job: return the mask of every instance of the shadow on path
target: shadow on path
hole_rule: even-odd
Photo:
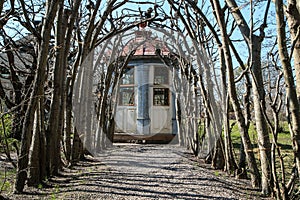
[[[57,177],[51,180],[48,184],[51,188],[35,189],[26,188],[30,192],[25,195],[15,195],[13,199],[49,199],[50,196],[53,199],[126,199],[186,199],[190,200],[199,199],[262,199],[256,190],[252,189],[248,180],[237,180],[226,176],[225,173],[219,173],[219,177],[215,175],[215,171],[209,169],[207,165],[204,167],[191,159],[191,155],[187,154],[185,150],[174,145],[115,145],[114,148],[108,150],[100,154],[91,161],[79,163],[74,169],[65,171],[62,177]]]

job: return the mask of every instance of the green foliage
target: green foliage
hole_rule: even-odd
[[[10,137],[12,129],[12,124],[11,115],[6,114],[8,115],[3,116],[3,122],[1,118],[0,121],[0,153],[3,153],[5,148],[6,148],[6,142],[8,145],[9,151],[12,151],[13,149],[12,143],[18,143],[19,141],[15,139]]]
[[[13,190],[13,180],[15,176],[16,172],[17,171],[13,168],[8,168],[10,169],[5,168],[4,169],[0,169],[0,187],[1,191],[5,192],[9,192]]]
[[[215,176],[219,176],[219,174],[220,176],[219,171],[215,171],[214,174]]]
[[[1,183],[1,187],[2,191],[10,191],[12,187],[12,184],[8,181],[3,182],[5,183]]]
[[[60,192],[60,189],[58,184],[57,183],[54,187],[54,190],[51,195],[51,200],[56,200],[57,199],[56,194]]]
[[[43,185],[42,184],[38,184],[37,188],[40,189],[44,188],[43,187]]]
[[[1,118],[0,127],[0,132],[1,138],[4,138],[5,137],[4,133],[4,129],[5,127],[5,130],[6,136],[10,135],[11,131],[11,116],[7,114],[3,116],[4,120],[4,124],[6,126],[3,128],[2,120]],[[0,113],[1,115],[3,114],[1,113]]]
[[[0,114],[3,118],[0,118],[0,154],[2,154],[8,150],[11,151],[12,149],[12,143],[16,140],[8,137],[11,135],[12,126],[10,125],[12,124],[11,115],[7,114],[3,115],[2,111]],[[6,167],[5,163],[4,162],[1,166],[0,171],[0,187],[1,191],[7,192],[12,191],[13,187],[12,185],[14,177],[15,177],[16,171],[14,168]]]
[[[58,193],[60,190],[59,185],[57,183],[55,186],[55,193]]]
[[[51,200],[56,200],[57,199],[55,194],[51,194]]]

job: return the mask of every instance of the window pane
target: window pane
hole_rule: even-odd
[[[122,78],[121,79],[121,85],[135,84],[134,83],[134,68],[128,68],[124,70],[126,71],[125,72]]]
[[[132,87],[121,87],[119,91],[119,105],[128,106],[133,106],[134,104],[134,88]]]
[[[154,70],[154,83],[155,85],[164,84],[168,84],[169,82],[169,73],[168,73],[169,71],[167,67],[155,67]]]
[[[153,104],[156,106],[168,106],[169,104],[169,89],[165,88],[154,88],[153,91]]]

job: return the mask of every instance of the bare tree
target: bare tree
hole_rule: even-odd
[[[283,70],[284,77],[286,85],[287,107],[289,127],[290,129],[293,148],[294,153],[296,160],[296,165],[299,172],[300,169],[300,154],[299,143],[300,139],[299,126],[300,119],[299,112],[299,103],[297,97],[295,84],[293,75],[292,66],[289,57],[287,46],[286,32],[284,16],[284,6],[282,0],[278,0],[275,2],[276,8],[276,16],[277,28],[278,36],[277,34],[278,42],[278,49],[281,62]]]
[[[261,61],[261,44],[263,40],[265,35],[264,30],[266,26],[266,19],[268,11],[270,4],[269,0],[266,7],[266,13],[264,18],[263,23],[260,27],[260,35],[255,35],[253,28],[253,18],[251,21],[250,28],[247,23],[239,9],[237,3],[233,0],[225,0],[240,30],[249,49],[250,62],[248,64],[253,79],[252,84],[254,99],[253,97],[255,116],[256,130],[258,134],[259,141],[258,143],[260,151],[262,178],[261,187],[262,185],[262,194],[270,194],[270,178],[271,180],[269,165],[270,167],[270,144],[269,135],[265,118],[264,119],[263,111],[265,108],[265,95],[263,83]],[[252,13],[252,7],[253,5],[251,0],[250,4],[251,8],[250,12]]]
[[[42,1],[10,1],[0,1],[0,34],[1,38],[0,69],[0,97],[5,106],[12,115],[12,137],[21,141],[15,187],[15,193],[23,191],[26,180],[28,185],[37,185],[47,176],[59,175],[60,168],[73,165],[87,154],[93,154],[113,141],[115,129],[115,119],[118,94],[118,85],[132,56],[141,43],[128,51],[124,52],[127,42],[133,39],[135,31],[148,32],[163,35],[162,44],[170,50],[168,55],[163,54],[158,46],[155,53],[175,74],[173,81],[175,90],[179,143],[190,148],[196,156],[201,157],[201,151],[205,151],[205,156],[211,163],[214,168],[245,175],[247,162],[253,187],[261,186],[263,194],[270,194],[272,187],[277,198],[288,198],[295,181],[296,171],[290,181],[286,181],[284,165],[277,139],[278,135],[278,117],[281,106],[281,93],[278,86],[266,87],[261,59],[263,55],[262,46],[264,40],[269,10],[270,0],[264,2],[265,12],[261,19],[262,23],[258,28],[254,20],[255,1],[251,1],[245,5],[250,7],[250,22],[247,22],[240,7],[235,0],[187,1],[176,0],[160,1],[93,1],[70,0],[62,2],[54,0]],[[298,173],[300,169],[299,130],[299,48],[299,1],[289,0],[285,9],[282,0],[276,0],[277,15],[278,51],[281,59],[286,90],[288,117]],[[248,131],[251,121],[251,103],[252,99],[259,147],[261,171],[260,175]],[[236,163],[230,132],[235,122],[238,126],[242,141],[240,159],[240,164]],[[244,59],[236,45],[233,33],[237,34],[237,27],[248,49],[248,58]],[[291,35],[291,48],[287,47],[284,16],[285,13]],[[231,126],[229,118],[229,109],[232,105],[235,115],[235,121]],[[144,8],[131,9],[131,5],[138,6],[150,5],[152,12],[143,11]],[[282,179],[278,178],[276,159],[280,162],[280,167]],[[154,37],[148,37],[142,42],[155,41]],[[235,59],[239,67],[239,73],[234,68]],[[267,97],[271,103],[270,108],[265,104]],[[272,146],[270,145],[269,130],[272,134]],[[295,67],[296,83],[292,75]],[[277,86],[282,76],[279,72]],[[272,110],[271,114],[264,111],[268,109]],[[148,27],[143,30],[139,25]],[[17,142],[14,147],[19,151]],[[239,91],[242,84],[243,92]],[[19,25],[12,25],[13,21]]]
[[[38,48],[39,48],[37,67],[37,72],[35,76],[33,89],[30,98],[24,121],[24,124],[22,132],[21,149],[18,161],[18,166],[16,179],[15,186],[15,193],[22,192],[24,187],[27,176],[28,158],[29,147],[31,142],[32,134],[33,127],[34,115],[37,110],[37,105],[44,92],[45,74],[45,69],[46,69],[50,38],[52,26],[56,13],[57,9],[58,1],[49,1],[46,5],[46,9],[45,20],[43,23],[41,34],[42,37],[41,42]]]
[[[288,55],[290,60],[293,55],[294,62],[294,66],[296,74],[297,92],[298,99],[299,99],[300,93],[300,88],[299,90],[300,82],[300,38],[299,40],[300,34],[300,19],[299,2],[295,0],[288,0],[287,3],[285,11],[285,15],[287,16],[287,21],[288,23],[292,41],[291,40],[292,45],[291,52],[292,55]]]
[[[224,21],[223,14],[221,10],[221,8],[218,2],[214,1],[213,4],[217,12],[216,13],[218,23],[221,31],[223,44],[223,48],[227,70],[227,75],[229,83],[228,85],[229,95],[234,109],[236,114],[235,113],[238,123],[240,132],[245,150],[249,167],[250,168],[252,172],[251,174],[252,186],[256,187],[259,186],[259,177],[260,177],[254,156],[253,152],[248,151],[252,149],[252,145],[248,134],[248,129],[246,125],[244,116],[243,115],[240,111],[241,110],[239,101],[237,97],[235,84],[234,79],[232,60],[231,59],[229,47],[228,38]]]

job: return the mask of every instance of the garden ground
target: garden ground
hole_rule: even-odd
[[[121,144],[115,144],[114,147],[109,149],[95,157],[91,158],[86,162],[81,162],[72,169],[67,169],[63,172],[61,177],[57,177],[48,181],[46,186],[41,186],[38,188],[25,188],[25,194],[19,195],[7,194],[5,195],[11,199],[108,199],[187,199],[263,199],[257,190],[252,189],[248,180],[240,180],[230,177],[221,171],[216,171],[210,168],[210,166],[198,160],[184,149],[174,145],[143,145]]]

